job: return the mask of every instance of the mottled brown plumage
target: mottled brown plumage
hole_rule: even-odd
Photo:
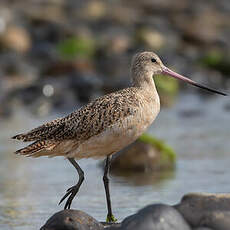
[[[104,176],[104,182],[106,193],[108,212],[107,221],[114,221],[111,207],[107,174],[108,174],[110,155],[120,150],[137,139],[148,127],[154,120],[159,112],[160,108],[160,103],[158,94],[152,76],[159,74],[166,74],[185,81],[191,84],[219,94],[226,95],[224,93],[202,86],[193,81],[178,74],[165,67],[157,55],[151,52],[143,52],[134,56],[131,68],[131,73],[132,87],[131,87],[106,95],[95,100],[78,110],[63,118],[57,119],[47,123],[26,133],[14,136],[13,138],[24,141],[33,141],[35,142],[26,147],[17,151],[18,154],[35,157],[44,156],[46,155],[50,157],[57,156],[65,156],[77,170],[79,175],[79,179],[78,184],[68,189],[61,202],[68,197],[65,208],[70,208],[72,200],[78,191],[84,178],[84,174],[80,167],[74,159],[78,159],[92,157],[107,157]]]
[[[52,140],[56,141],[70,139],[74,139],[77,141],[81,140],[82,141],[86,140],[93,136],[98,134],[121,119],[123,119],[130,115],[134,115],[138,107],[137,99],[136,94],[137,88],[132,87],[126,89],[115,92],[104,96],[93,101],[85,106],[74,112],[65,117],[57,119],[40,126],[37,128],[33,129],[27,133],[14,136],[13,139],[25,141]]]
[[[106,95],[93,101],[80,109],[72,113],[65,117],[54,120],[36,128],[24,134],[20,134],[13,137],[15,139],[25,141],[35,141],[34,143],[20,150],[16,151],[17,154],[28,155],[35,157],[40,156],[40,154],[33,154],[48,148],[47,154],[42,153],[41,155],[50,155],[51,150],[55,150],[55,146],[60,145],[60,142],[66,140],[73,140],[77,143],[81,143],[87,140],[91,137],[99,134],[115,123],[129,116],[134,116],[137,111],[139,104],[137,103],[138,99],[136,94],[137,88],[132,87]],[[63,156],[69,153],[63,152]]]

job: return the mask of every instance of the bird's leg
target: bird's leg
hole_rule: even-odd
[[[66,192],[66,193],[62,198],[59,203],[60,205],[68,196],[68,198],[64,207],[64,209],[70,209],[72,201],[76,195],[79,190],[80,187],[84,179],[84,173],[83,171],[78,164],[74,159],[75,158],[67,158],[73,166],[74,166],[78,173],[79,177],[78,183],[74,186],[70,187]]]
[[[115,217],[113,216],[112,211],[110,196],[109,187],[109,181],[108,176],[110,164],[110,156],[107,156],[106,161],[105,167],[104,170],[104,174],[103,178],[106,195],[107,205],[108,212],[106,222],[115,222],[117,221]]]

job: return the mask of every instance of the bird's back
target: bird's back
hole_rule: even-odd
[[[20,134],[13,137],[15,139],[26,141],[36,141],[27,147],[17,151],[19,154],[36,156],[37,150],[43,153],[40,155],[47,155],[52,152],[55,152],[55,148],[63,143],[69,142],[74,143],[75,148],[81,143],[82,143],[104,131],[114,124],[130,116],[134,116],[138,111],[140,104],[138,89],[134,87],[130,87],[101,97],[93,101],[65,117],[54,120],[29,131],[28,133]],[[47,149],[49,150],[46,154],[42,152]],[[61,153],[57,154],[61,156]]]

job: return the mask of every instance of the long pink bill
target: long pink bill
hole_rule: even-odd
[[[182,80],[197,87],[207,90],[214,93],[226,96],[228,96],[227,94],[216,90],[211,88],[209,88],[198,83],[197,83],[194,81],[179,74],[173,71],[166,67],[164,68],[162,73],[166,75],[169,75],[177,79]]]

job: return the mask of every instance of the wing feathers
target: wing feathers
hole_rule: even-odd
[[[32,156],[37,153],[41,151],[47,151],[47,154],[45,155],[49,155],[48,152],[54,148],[56,144],[51,141],[37,141],[29,145],[28,146],[16,151],[15,153],[17,154],[29,156]]]
[[[58,124],[57,120],[54,121],[50,122],[38,127],[34,129],[33,129],[27,133],[18,134],[18,135],[12,137],[12,139],[15,139],[20,140],[25,142],[38,140],[42,140],[56,135],[54,134],[64,126],[63,122]]]
[[[37,128],[33,129],[27,133],[22,133],[11,138],[24,141],[35,141],[34,143],[16,152],[23,155],[32,155],[36,152],[43,155],[47,152],[42,153],[47,149],[46,144],[52,142],[51,146],[63,141],[70,140],[74,140],[76,143],[84,141],[88,139],[93,136],[97,135],[115,123],[128,116],[134,116],[138,109],[139,105],[136,88],[131,87],[111,94],[106,95],[93,101],[65,117],[54,120],[43,125]]]

